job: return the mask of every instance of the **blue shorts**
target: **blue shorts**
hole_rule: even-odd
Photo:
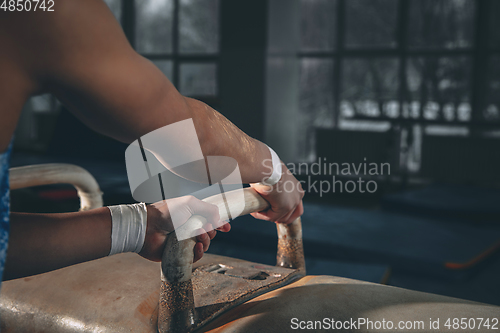
[[[7,252],[9,233],[9,214],[10,202],[9,179],[9,171],[10,157],[12,146],[12,141],[11,143],[6,151],[0,154],[0,284],[4,269]]]

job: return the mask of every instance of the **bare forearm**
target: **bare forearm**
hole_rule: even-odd
[[[226,156],[234,158],[238,163],[244,183],[259,182],[273,171],[263,165],[263,160],[270,158],[270,153],[265,145],[247,135],[221,114],[204,103],[200,101],[182,96],[168,80],[150,63],[146,61],[144,71],[151,71],[146,83],[136,84],[140,87],[128,87],[129,83],[125,78],[119,82],[125,82],[126,87],[116,88],[121,84],[109,85],[106,97],[115,96],[119,90],[136,91],[134,98],[114,99],[115,104],[112,109],[102,108],[101,104],[94,100],[81,97],[68,98],[67,93],[58,96],[85,122],[97,131],[121,141],[129,143],[144,135],[162,127],[187,119],[193,120],[201,147],[204,156]],[[179,142],[165,142],[169,145],[178,145],[186,138],[178,137]]]
[[[108,208],[105,207],[85,212],[54,214],[35,214],[11,213],[11,228],[8,253],[4,275],[4,280],[37,274],[74,264],[99,258],[109,254],[111,243],[111,216]]]
[[[195,99],[186,98],[186,102],[191,111],[196,129],[204,156],[228,156],[234,158],[238,163],[242,177],[243,183],[253,183],[262,181],[262,179],[268,177],[272,171],[263,161],[271,158],[270,152],[262,142],[250,137],[221,114],[207,105]]]
[[[121,132],[128,134],[128,140],[122,140],[130,142],[159,128],[187,119],[192,119],[194,124],[203,155],[208,156],[225,156],[234,158],[238,163],[243,183],[253,183],[262,181],[262,179],[270,176],[273,170],[269,167],[270,163],[264,164],[264,160],[272,158],[265,144],[247,135],[220,113],[201,101],[183,96],[168,82],[164,82],[163,88],[157,92],[157,96],[150,98],[157,102],[144,110],[139,116],[132,112],[123,117],[127,125]],[[174,139],[170,138],[165,144],[172,146],[182,146],[182,142],[187,139],[181,136]],[[190,152],[178,152],[181,154]]]

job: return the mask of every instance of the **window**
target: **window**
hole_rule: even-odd
[[[60,104],[54,96],[50,94],[45,94],[32,97],[28,99],[23,108],[15,133],[15,149],[27,151],[41,152],[45,150],[49,141],[50,141],[57,117]]]
[[[300,50],[298,55],[301,63],[300,86],[300,115],[303,125],[298,160],[312,160],[314,156],[314,130],[319,127],[346,129],[351,128],[353,123],[374,122],[390,124],[435,124],[480,128],[500,123],[500,27],[498,17],[500,13],[500,1],[462,0],[300,0]]]
[[[170,80],[182,94],[202,99],[212,99],[218,95],[218,81],[217,77],[219,42],[219,0],[106,0],[107,4],[121,23],[126,34],[133,47],[141,54],[152,61]]]

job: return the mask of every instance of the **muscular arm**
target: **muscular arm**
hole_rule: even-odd
[[[222,115],[202,102],[182,96],[171,83],[155,65],[135,52],[129,44],[118,23],[101,0],[87,0],[85,1],[58,1],[54,13],[25,13],[26,22],[30,16],[29,26],[36,26],[38,31],[31,30],[23,32],[40,41],[37,43],[27,43],[26,54],[32,54],[33,59],[29,61],[34,67],[33,71],[45,88],[56,95],[75,115],[91,128],[103,134],[128,143],[153,130],[192,117],[204,156],[230,156],[238,161],[244,182],[258,182],[270,174],[270,169],[262,165],[261,161],[271,157],[264,144],[246,135]]]
[[[33,214],[11,213],[11,228],[8,253],[4,275],[4,280],[37,274],[82,262],[99,258],[109,254],[111,243],[111,217],[108,208],[101,208],[90,211],[74,213],[54,214]]]
[[[271,174],[272,170],[263,162],[272,156],[264,144],[246,135],[222,115],[199,101],[182,96],[156,66],[133,50],[111,12],[101,0],[57,1],[55,13],[34,12],[18,14],[17,23],[19,28],[14,31],[16,40],[27,40],[20,44],[20,53],[26,57],[26,67],[42,88],[55,94],[77,117],[94,130],[124,142],[131,142],[143,135],[161,127],[189,118],[193,120],[201,147],[204,156],[226,156],[234,158],[238,162],[243,182],[248,183],[260,182]],[[298,182],[283,165],[283,177],[274,189],[283,189],[285,183],[292,182],[287,186],[293,190],[267,192],[259,186],[254,187],[272,206],[265,215],[257,213],[256,217],[287,223],[302,214],[302,191]],[[167,142],[175,146],[177,142]]]
[[[94,130],[124,142],[131,142],[143,135],[161,127],[189,118],[193,120],[204,156],[231,156],[238,162],[243,181],[247,183],[255,183],[270,175],[271,170],[261,162],[272,157],[264,144],[246,135],[222,115],[201,102],[182,96],[162,73],[149,61],[136,53],[128,43],[120,27],[102,0],[56,1],[54,12],[24,12],[0,13],[0,40],[5,49],[0,60],[17,68],[12,77],[21,79],[20,90],[28,92],[15,105],[18,109],[28,94],[47,92],[55,94],[77,117]],[[109,254],[111,226],[110,215],[105,207],[94,211],[62,214],[11,214],[12,226],[8,257],[5,270],[5,279],[34,274],[101,257]],[[283,165],[283,178],[271,190],[254,184],[255,189],[271,203],[271,209],[253,215],[259,218],[288,223],[302,214],[302,190],[295,179]],[[140,254],[154,261],[159,259],[165,236],[161,228],[152,228],[157,231],[146,235],[145,247]],[[195,258],[201,257],[215,231],[200,235],[195,250]],[[283,186],[288,180],[299,186],[291,192],[283,191]],[[6,135],[0,135],[0,145],[5,146],[12,130]],[[14,124],[17,113],[10,118],[9,125]],[[148,211],[148,231],[150,228],[150,216]],[[165,223],[162,217],[156,225]]]
[[[5,280],[38,274],[79,263],[104,257],[110,253],[112,224],[110,210],[105,207],[83,212],[52,214],[37,214],[11,213],[11,227],[8,254],[3,279]],[[190,197],[182,197],[153,204],[147,206],[147,224],[144,244],[139,254],[145,258],[155,261],[161,261],[166,235],[173,231],[169,208],[186,209],[194,214],[204,216],[210,224],[206,227],[207,232],[199,234],[196,238],[197,242],[194,248],[194,261],[199,260],[208,249],[211,239],[215,238],[216,232],[212,227],[224,232],[230,231],[230,225],[220,223],[217,207]],[[184,219],[190,218],[190,213]]]

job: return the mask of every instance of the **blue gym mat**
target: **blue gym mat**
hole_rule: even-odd
[[[439,184],[434,184],[422,189],[413,190],[385,195],[382,200],[382,206],[384,210],[428,217],[435,217],[443,219],[461,220],[465,220],[476,223],[479,222],[500,222],[500,189],[483,188],[463,185]]]

